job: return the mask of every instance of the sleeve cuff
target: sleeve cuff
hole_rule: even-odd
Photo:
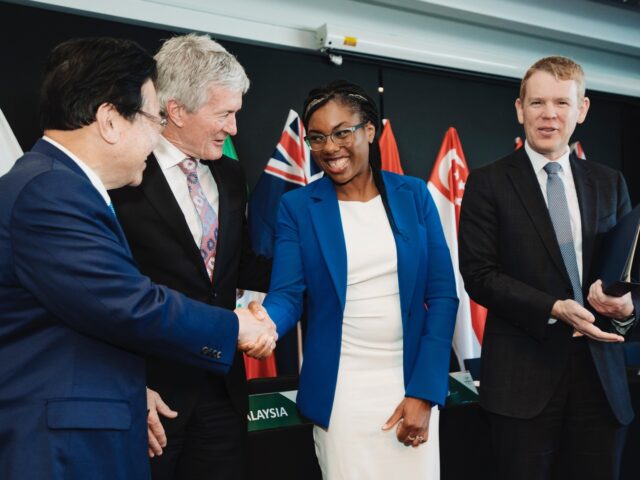
[[[630,316],[625,319],[620,320],[616,319],[611,319],[614,328],[619,334],[624,335],[632,328],[636,320],[636,312],[634,311]]]

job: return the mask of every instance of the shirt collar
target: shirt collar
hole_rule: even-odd
[[[74,154],[59,143],[45,135],[43,139],[51,144],[67,155],[68,157],[78,165],[88,178],[92,185],[93,185],[103,198],[107,205],[112,204],[106,188],[97,174]]]
[[[175,166],[189,156],[180,150],[163,136],[160,136],[160,140],[153,152],[157,160],[160,167],[163,171]]]
[[[525,142],[524,148],[532,164],[535,173],[538,174],[550,160],[543,155],[532,149],[526,140]],[[562,173],[566,174],[571,171],[569,159],[570,155],[570,150],[568,146],[567,146],[564,154],[555,161],[561,165],[562,169]]]

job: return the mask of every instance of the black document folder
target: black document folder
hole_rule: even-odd
[[[640,261],[638,249],[640,230],[640,204],[621,219],[610,231],[605,234],[601,245],[602,251],[600,277],[603,283],[603,290],[606,294],[614,296],[621,296],[634,289],[640,285],[639,273]]]

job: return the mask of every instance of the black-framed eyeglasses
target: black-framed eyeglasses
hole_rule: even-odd
[[[323,149],[329,137],[335,145],[341,147],[350,145],[352,142],[354,133],[359,129],[365,126],[368,122],[365,121],[359,124],[335,131],[328,135],[326,135],[319,133],[312,133],[306,136],[305,140],[307,144],[312,151],[319,151]]]
[[[150,120],[154,123],[160,126],[161,129],[163,129],[167,126],[168,122],[168,119],[164,116],[163,112],[158,116],[151,114],[142,110],[138,110],[137,112]]]

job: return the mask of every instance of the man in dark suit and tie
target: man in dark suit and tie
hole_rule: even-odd
[[[536,62],[525,74],[515,107],[526,134],[525,146],[505,158],[472,172],[467,182],[460,219],[460,267],[469,296],[488,308],[481,363],[481,405],[489,414],[499,479],[515,480],[560,478],[605,480],[617,478],[626,428],[633,416],[624,365],[622,337],[636,322],[631,294],[616,298],[604,294],[594,259],[599,254],[601,236],[631,209],[627,189],[621,173],[596,163],[579,160],[569,152],[568,142],[577,124],[584,122],[589,106],[582,67],[565,57],[547,57]]]
[[[158,66],[158,95],[162,111],[168,122],[158,145],[148,159],[143,181],[139,187],[127,187],[111,193],[118,217],[141,271],[157,282],[171,287],[194,299],[231,310],[236,305],[236,289],[267,291],[271,268],[271,261],[252,252],[245,219],[247,188],[244,173],[239,162],[222,155],[222,148],[227,136],[237,134],[236,115],[242,105],[242,98],[249,86],[249,81],[240,63],[220,45],[205,35],[188,34],[167,40],[156,55]],[[159,394],[170,407],[180,413],[176,418],[162,418],[168,441],[162,454],[151,459],[153,479],[240,479],[245,477],[248,399],[243,358],[239,352],[229,373],[225,376],[213,375],[205,369],[150,356],[147,363],[148,386]]]
[[[207,305],[155,284],[139,272],[111,206],[107,189],[140,184],[148,153],[155,147],[163,124],[154,86],[156,62],[134,42],[104,38],[67,41],[54,49],[47,62],[41,94],[41,114],[44,136],[0,180],[0,476],[4,480],[39,478],[73,480],[95,479],[114,480],[142,479],[150,477],[147,455],[147,414],[144,352],[219,374],[226,373],[232,365],[237,344],[249,344],[262,336],[271,345],[276,335],[271,322],[255,320],[248,311],[232,311]]]

